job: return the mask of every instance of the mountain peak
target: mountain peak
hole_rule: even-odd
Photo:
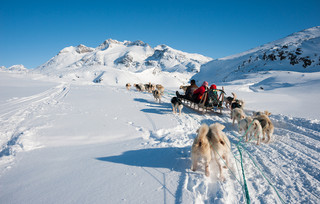
[[[96,48],[99,49],[104,50],[110,48],[108,47],[113,47],[110,45],[115,44],[122,44],[122,43],[116,40],[110,39],[108,39],[106,40]]]
[[[129,41],[125,41],[124,44],[124,45],[129,46],[138,46],[147,47],[151,47],[146,43],[144,43],[144,42],[140,40],[137,40],[133,42]]]
[[[94,48],[91,48],[86,46],[82,44],[78,45],[76,48],[76,52],[80,54],[81,54],[94,51]]]

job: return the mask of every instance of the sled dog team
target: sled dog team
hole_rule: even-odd
[[[223,131],[225,126],[219,123],[214,123],[209,126],[203,123],[197,131],[197,135],[193,142],[191,153],[192,164],[191,169],[196,172],[200,158],[204,159],[205,171],[207,178],[210,174],[209,166],[212,159],[214,158],[219,168],[220,180],[225,180],[223,172],[223,168],[227,168],[229,166],[230,148],[231,150],[230,141]],[[246,116],[243,110],[245,104],[243,100],[237,99],[236,93],[232,93],[232,96],[225,97],[223,100],[226,108],[231,110],[231,118],[233,125],[237,122],[239,132],[244,132],[244,138],[247,143],[253,136],[257,141],[256,145],[260,145],[261,142],[266,143],[270,143],[274,130],[274,126],[269,117],[271,113],[267,111],[261,112],[253,112],[253,116]],[[160,84],[155,85],[150,83],[146,84],[133,84],[137,91],[146,91],[153,94],[155,101],[161,102],[161,97],[164,92],[164,87]],[[178,109],[180,116],[183,106],[180,95],[181,94],[177,94],[177,97],[173,97],[171,100],[172,109],[173,113],[177,113]],[[191,86],[179,86],[186,93]],[[130,90],[131,86],[129,82],[126,86],[127,90]],[[204,85],[208,86],[208,82]]]
[[[161,102],[161,96],[163,95],[164,91],[164,87],[160,84],[156,84],[156,85],[149,82],[148,84],[138,83],[140,84],[133,84],[133,87],[135,87],[137,91],[143,92],[145,91],[149,93],[152,93],[153,97],[154,97],[155,101]],[[131,84],[129,83],[126,84],[126,89],[129,90],[131,89]]]

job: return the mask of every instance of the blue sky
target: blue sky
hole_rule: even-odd
[[[28,68],[34,68],[44,63],[54,56],[62,49],[68,46],[75,46],[82,44],[91,47],[96,47],[105,40],[111,38],[120,41],[128,40],[130,41],[141,40],[153,47],[160,44],[165,44],[175,49],[191,53],[197,53],[214,58],[218,58],[236,54],[261,45],[284,37],[298,31],[320,25],[320,0],[228,0],[194,1],[183,0],[170,1],[166,0],[160,1],[152,1],[92,0],[88,1],[80,0],[28,0],[24,1],[8,0],[0,0],[0,66],[9,67],[16,64],[22,64]]]

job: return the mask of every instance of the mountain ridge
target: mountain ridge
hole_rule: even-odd
[[[226,57],[213,60],[201,66],[199,73],[195,74],[194,78],[200,80],[207,76],[213,76],[215,82],[227,82],[238,79],[239,77],[245,77],[249,74],[264,71],[286,71],[309,72],[315,72],[320,71],[320,26],[317,26],[294,33],[286,37],[257,47],[244,52]]]
[[[200,67],[202,64],[212,60],[212,58],[197,54],[192,54],[176,50],[166,45],[159,45],[154,48],[140,40],[134,41],[135,42],[127,41],[122,42],[112,39],[108,39],[95,48],[88,47],[82,44],[75,47],[73,46],[67,47],[63,49],[54,57],[45,63],[34,69],[49,73],[51,69],[57,69],[61,70],[66,69],[77,69],[83,67],[100,66],[111,67],[134,72],[140,72],[152,68],[157,68],[162,71],[175,72],[175,71],[182,72],[196,72],[200,71]]]

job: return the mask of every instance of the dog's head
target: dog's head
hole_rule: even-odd
[[[271,112],[267,111],[266,109],[264,112],[265,115],[270,116],[271,114]]]
[[[268,111],[266,110],[263,112],[259,111],[255,112],[253,112],[253,116],[257,116],[264,115],[269,116],[272,114]]]

